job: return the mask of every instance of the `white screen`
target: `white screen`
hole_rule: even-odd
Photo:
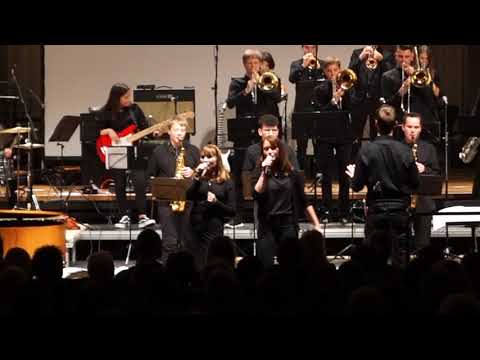
[[[123,82],[134,88],[139,84],[150,84],[170,86],[176,89],[182,89],[187,86],[195,86],[196,135],[192,137],[192,143],[198,146],[214,140],[215,124],[214,84],[215,78],[214,53],[214,45],[137,45],[106,46],[102,45],[47,45],[45,49],[45,130],[46,156],[59,156],[59,149],[54,142],[49,144],[48,140],[62,117],[66,115],[76,115],[87,112],[89,107],[105,105],[112,83]],[[289,94],[287,111],[289,117],[294,105],[294,85],[287,82],[291,62],[301,58],[303,53],[300,45],[220,45],[218,61],[218,102],[226,100],[230,78],[243,76],[242,54],[245,49],[252,48],[269,51],[274,57],[276,64],[275,71],[287,88]],[[353,49],[363,45],[319,45],[318,57],[335,56],[341,60],[343,67],[347,67]],[[81,149],[79,135],[80,131],[78,128],[71,140],[65,144],[64,156],[81,156]],[[283,114],[282,106],[279,113]]]

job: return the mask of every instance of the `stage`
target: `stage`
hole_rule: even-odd
[[[86,194],[82,192],[86,185],[67,186],[61,187],[44,184],[34,184],[33,191],[39,201],[44,203],[60,201],[79,202],[111,202],[115,201],[115,194],[107,190],[102,190],[97,194]],[[471,170],[467,169],[453,169],[449,175],[448,190],[448,196],[449,200],[465,200],[471,198],[473,181]],[[315,192],[315,183],[310,179],[305,180],[305,192],[308,196],[313,197]],[[350,192],[350,198],[354,200],[361,200],[365,198],[366,194],[366,187],[361,192]],[[334,200],[338,198],[338,182],[333,181],[333,188],[332,192]],[[5,198],[5,187],[0,185],[0,200]],[[316,188],[317,196],[321,200],[321,184],[317,184]],[[437,198],[444,198],[446,193],[445,183],[442,190],[442,195]],[[128,196],[129,200],[134,200],[134,194],[129,192]],[[152,196],[149,192],[146,199],[151,200]]]
[[[74,217],[85,226],[82,230],[67,230],[67,237],[66,242],[68,251],[67,262],[69,266],[75,266],[85,260],[91,252],[101,249],[110,250],[115,253],[116,260],[126,259],[129,241],[134,242],[139,232],[137,225],[133,224],[131,230],[125,229],[116,229],[112,224],[117,220],[118,212],[114,194],[107,190],[102,190],[97,194],[86,194],[82,191],[86,186],[67,186],[61,189],[57,187],[44,184],[39,184],[32,187],[42,210],[59,211]],[[355,239],[363,238],[364,225],[361,220],[363,209],[361,200],[365,198],[366,190],[356,193],[350,193],[357,207],[353,213],[355,222],[350,222],[345,225],[334,222],[324,225],[322,229],[326,239],[327,254],[331,256],[336,254]],[[245,201],[239,210],[243,215],[244,225],[233,228],[225,226],[225,234],[235,240],[241,255],[253,254],[256,236],[256,231],[253,221],[252,201]],[[473,180],[468,173],[456,170],[450,176],[448,190],[448,201],[471,199],[472,184]],[[463,238],[464,242],[471,238],[471,229],[463,226],[449,226],[448,238]],[[315,190],[311,181],[306,181],[305,192],[313,202]],[[432,231],[432,238],[443,238],[447,236],[445,227]],[[147,209],[155,216],[155,204],[150,193],[146,195],[149,203]],[[445,185],[442,194],[437,200],[437,208],[442,209],[445,202]],[[5,189],[3,186],[0,190],[0,199],[6,209]],[[310,229],[310,225],[306,223],[300,223],[301,232]],[[334,199],[337,199],[338,185],[335,181],[333,187]],[[317,185],[317,200],[321,202],[321,186]],[[133,201],[135,195],[130,193],[127,198]],[[161,228],[158,224],[155,229],[161,234]]]

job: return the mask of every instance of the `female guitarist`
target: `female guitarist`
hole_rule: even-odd
[[[100,135],[110,137],[111,141],[115,143],[119,141],[119,135],[124,136],[137,131],[147,128],[148,124],[144,114],[140,107],[136,104],[132,103],[132,91],[126,84],[118,83],[112,86],[107,102],[101,109],[105,114],[105,128],[101,130]],[[134,183],[136,208],[138,212],[138,226],[141,228],[155,224],[155,220],[148,218],[146,214],[146,196],[145,192],[146,184],[146,178],[144,169],[137,160],[132,173],[132,179]],[[116,169],[110,169],[110,175],[114,179],[116,196],[119,207],[120,220],[115,225],[115,227],[124,228],[131,223],[130,217],[128,213],[128,205],[126,195],[126,170]]]

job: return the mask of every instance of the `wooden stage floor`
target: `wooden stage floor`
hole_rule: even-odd
[[[66,186],[61,190],[57,187],[41,184],[32,186],[39,202],[43,202],[65,200],[68,196],[68,200],[77,202],[95,201],[110,202],[115,200],[115,194],[105,190],[98,194],[83,194],[82,190],[84,186]],[[449,175],[448,192],[450,199],[455,199],[462,200],[471,198],[473,179],[471,172],[462,171],[457,169]],[[360,200],[365,198],[366,194],[366,188],[357,193],[355,192],[350,192],[350,198],[354,200]],[[313,196],[315,190],[311,180],[307,180],[305,186],[306,195]],[[338,184],[335,180],[333,183],[333,197],[338,199]],[[5,187],[0,185],[0,199],[5,200]],[[321,197],[321,187],[319,183],[317,187],[317,197]],[[134,194],[128,194],[129,199],[134,199]],[[443,197],[445,196],[445,183],[442,191]],[[146,198],[151,199],[151,194],[149,193]]]

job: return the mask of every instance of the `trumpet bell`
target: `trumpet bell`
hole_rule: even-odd
[[[378,65],[378,61],[375,58],[371,57],[366,61],[366,67],[371,70],[375,70],[376,69]]]
[[[341,71],[341,72],[337,74],[336,81],[343,90],[348,90],[354,86],[357,81],[357,77],[354,71],[350,69],[346,69]]]

